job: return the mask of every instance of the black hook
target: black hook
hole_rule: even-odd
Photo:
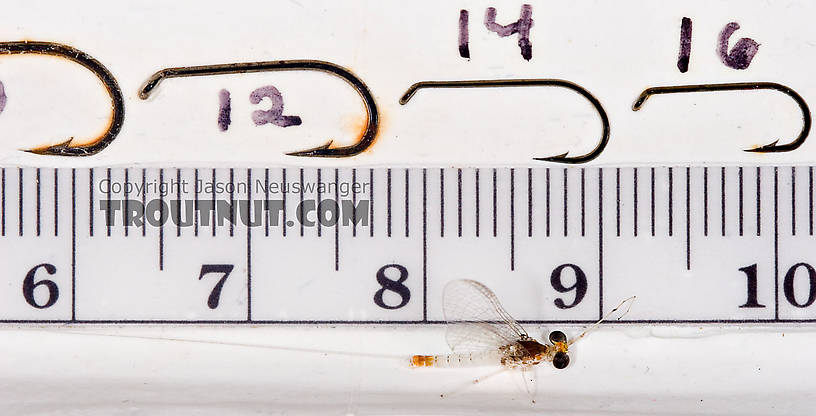
[[[601,118],[602,126],[602,137],[594,149],[588,153],[580,156],[568,157],[568,152],[554,156],[534,158],[536,160],[573,164],[585,163],[594,159],[603,151],[609,141],[610,127],[607,115],[602,105],[592,94],[582,87],[569,81],[557,79],[508,79],[504,80],[478,80],[456,81],[428,81],[418,82],[412,85],[399,100],[400,104],[405,105],[420,89],[427,88],[476,88],[509,87],[549,86],[566,88],[577,92],[589,101],[595,108]]]
[[[167,78],[172,78],[275,71],[307,70],[320,71],[340,77],[350,84],[358,93],[364,102],[367,114],[367,125],[358,142],[353,145],[335,148],[330,148],[332,140],[321,146],[310,149],[288,153],[293,156],[334,157],[347,157],[356,155],[367,149],[373,142],[377,134],[379,126],[379,114],[373,97],[366,84],[349,70],[333,63],[315,60],[283,60],[277,61],[253,62],[170,68],[163,69],[157,72],[146,81],[139,94],[141,99],[147,99],[160,82]]]
[[[0,55],[35,54],[52,55],[70,60],[83,66],[95,74],[104,84],[111,99],[112,111],[111,121],[105,132],[91,143],[77,146],[71,146],[73,138],[59,144],[33,149],[24,150],[31,153],[45,155],[68,156],[89,156],[98,153],[107,147],[118,135],[124,121],[124,102],[121,90],[114,76],[98,61],[86,53],[67,45],[49,42],[33,41],[14,41],[12,42],[0,42]]]
[[[784,152],[792,151],[804,143],[809,133],[811,126],[811,116],[808,105],[802,97],[792,89],[784,85],[770,82],[752,82],[748,83],[707,84],[660,87],[654,87],[648,88],[642,92],[633,105],[632,110],[639,111],[647,99],[654,95],[662,94],[681,93],[750,90],[758,90],[767,89],[779,91],[791,97],[799,106],[803,115],[803,127],[798,137],[790,143],[778,145],[778,139],[768,144],[750,149],[744,149],[744,151],[761,153]]]

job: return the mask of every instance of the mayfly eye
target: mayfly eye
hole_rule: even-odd
[[[559,369],[563,369],[567,367],[570,361],[569,357],[566,353],[562,352],[557,352],[553,358],[553,364],[555,368]]]
[[[568,341],[566,336],[563,332],[559,331],[554,331],[549,334],[549,341],[554,344],[558,342],[564,342]]]

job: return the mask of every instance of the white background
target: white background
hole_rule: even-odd
[[[50,57],[0,57],[0,80],[5,84],[8,103],[0,118],[0,160],[4,165],[97,166],[141,163],[191,166],[234,165],[528,165],[532,157],[590,150],[600,132],[598,118],[585,101],[571,92],[553,89],[422,91],[404,108],[396,101],[411,83],[423,80],[504,78],[564,78],[583,85],[603,102],[612,124],[612,140],[596,164],[709,163],[808,163],[814,159],[813,140],[791,154],[751,155],[739,149],[796,136],[802,119],[793,101],[775,91],[653,97],[639,113],[629,108],[641,90],[649,86],[720,82],[773,81],[789,85],[809,101],[816,91],[812,76],[814,3],[804,2],[717,1],[665,2],[628,1],[533,2],[532,61],[521,60],[515,37],[499,38],[481,26],[484,9],[494,3],[376,2],[141,2],[137,5],[96,2],[38,4],[8,1],[0,18],[0,39],[46,40],[70,44],[96,57],[116,75],[127,101],[124,130],[109,148],[94,158],[64,159],[26,154],[17,149],[91,136],[107,121],[104,92],[86,70]],[[403,356],[446,351],[443,328],[380,327],[368,328],[82,327],[5,327],[0,344],[0,398],[11,414],[277,414],[296,410],[323,414],[529,412],[545,409],[590,413],[808,413],[813,389],[811,347],[816,338],[809,328],[607,326],[576,346],[569,370],[539,369],[537,405],[532,408],[516,374],[505,374],[445,399],[438,397],[491,370],[410,370]],[[317,73],[284,73],[167,80],[147,102],[137,99],[137,90],[148,76],[163,67],[277,59],[323,59],[348,67],[370,85],[384,121],[373,149],[353,159],[325,160],[285,157],[283,153],[324,143],[329,136],[345,144],[353,142],[363,111],[356,95],[341,80]],[[303,116],[302,127],[252,126],[248,92],[262,85],[274,85],[283,93],[287,113]],[[748,36],[762,44],[749,70],[735,71],[720,64],[715,43],[721,27],[733,20],[743,26],[732,39]],[[676,68],[680,19],[686,15],[695,21],[690,71],[682,75]],[[233,93],[233,124],[226,134],[217,130],[217,92],[223,87]],[[470,9],[471,61],[457,54],[457,19],[461,8]],[[497,5],[500,24],[516,20],[521,2]],[[203,340],[264,346],[260,348],[133,337]],[[565,328],[570,336],[581,328]],[[537,337],[544,329],[530,328]]]

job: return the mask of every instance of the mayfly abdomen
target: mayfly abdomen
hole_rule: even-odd
[[[411,358],[411,365],[414,367],[436,367],[449,368],[464,367],[495,366],[501,364],[501,354],[497,351],[485,351],[483,352],[463,353],[459,354],[427,355],[416,355]]]

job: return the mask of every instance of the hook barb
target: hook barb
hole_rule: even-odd
[[[590,102],[598,113],[602,124],[602,134],[600,139],[593,150],[583,155],[575,156],[568,156],[568,152],[557,155],[545,157],[537,157],[533,160],[570,164],[577,164],[589,162],[599,156],[609,142],[610,126],[607,114],[598,99],[594,97],[591,93],[579,85],[569,81],[558,79],[504,79],[502,80],[476,80],[454,81],[424,81],[415,83],[408,88],[399,101],[402,105],[407,104],[420,89],[431,88],[485,88],[508,87],[533,87],[537,86],[566,88],[578,93]]]
[[[770,82],[748,82],[741,83],[707,84],[655,87],[646,88],[637,98],[632,107],[632,111],[638,111],[651,96],[662,94],[728,91],[755,90],[775,90],[786,94],[796,102],[802,112],[803,126],[797,138],[788,143],[778,145],[779,139],[775,140],[770,143],[757,147],[743,150],[747,152],[758,153],[767,153],[788,152],[796,149],[804,143],[809,134],[812,122],[809,108],[806,102],[796,91],[789,87],[781,84]]]
[[[153,74],[143,85],[139,93],[139,97],[144,100],[148,99],[157,86],[165,79],[187,77],[277,71],[293,71],[304,70],[319,71],[331,74],[341,78],[355,89],[363,101],[366,109],[367,117],[366,127],[356,144],[347,146],[332,148],[332,139],[320,146],[311,149],[289,152],[288,155],[297,156],[322,157],[348,157],[356,155],[368,149],[373,143],[379,128],[379,115],[375,100],[365,83],[348,69],[330,62],[315,60],[281,60],[279,61],[269,61],[169,68],[163,69]]]
[[[97,154],[108,146],[118,136],[124,121],[124,99],[120,88],[115,78],[107,68],[94,58],[86,53],[70,46],[51,42],[37,41],[12,41],[10,42],[0,42],[0,55],[9,55],[32,54],[49,55],[67,59],[81,65],[95,74],[104,85],[111,99],[112,114],[105,132],[95,139],[87,144],[72,146],[73,137],[60,143],[33,149],[22,149],[27,152],[41,155],[64,156],[88,156]]]

